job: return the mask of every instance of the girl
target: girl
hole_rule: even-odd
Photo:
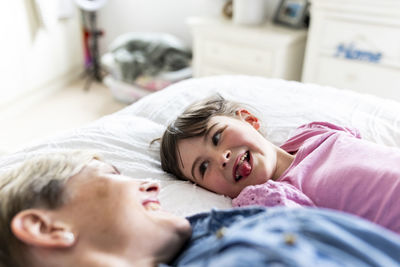
[[[335,209],[356,214],[400,233],[400,209],[398,204],[400,195],[400,149],[380,145],[360,139],[358,131],[323,122],[314,122],[299,127],[292,137],[279,148],[267,140],[259,133],[260,121],[242,105],[228,101],[218,95],[217,96],[192,104],[167,128],[162,138],[160,155],[163,169],[182,179],[189,180],[211,191],[234,198],[239,196],[233,204],[261,204],[274,190],[274,185],[279,184],[288,190],[281,190],[283,197],[299,204]],[[246,196],[246,190],[251,195],[250,199]]]

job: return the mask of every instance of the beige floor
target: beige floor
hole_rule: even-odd
[[[126,106],[126,105],[114,100],[108,88],[99,83],[92,83],[89,90],[83,90],[84,81],[77,81],[69,86],[48,96],[31,106],[24,112],[18,112],[14,115],[7,118],[1,122],[0,141],[0,155],[10,153],[22,148],[33,141],[50,136],[68,129],[72,129],[84,125],[105,115],[110,114],[119,110]]]

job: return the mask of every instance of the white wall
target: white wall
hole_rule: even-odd
[[[31,20],[28,19],[26,6],[28,1],[20,0],[0,1],[0,32],[1,36],[0,51],[0,108],[14,102],[19,98],[24,98],[27,94],[36,93],[57,83],[68,80],[69,76],[83,71],[82,41],[81,36],[80,18],[74,7],[71,18],[61,20],[58,17],[58,7],[59,1],[35,0],[43,19],[43,27],[38,28],[35,35],[32,34]]]
[[[185,22],[188,17],[193,16],[222,16],[222,8],[227,0],[109,0],[107,3],[99,12],[98,27],[104,30],[105,34],[101,39],[100,44],[100,50],[103,54],[107,49],[109,44],[118,36],[124,33],[133,31],[166,32],[174,35],[181,39],[189,45],[191,45],[191,36],[188,27]],[[278,0],[265,0],[267,4],[266,14],[270,17],[272,11],[275,7]]]
[[[187,43],[191,44],[189,31],[185,23],[187,17],[195,15],[208,15],[215,16],[220,14],[224,0],[132,0],[111,0],[100,10],[98,24],[99,28],[103,29],[105,34],[101,40],[100,48],[101,52],[105,51],[110,43],[118,36],[124,33],[129,32],[145,31],[152,32],[165,32],[173,34]]]

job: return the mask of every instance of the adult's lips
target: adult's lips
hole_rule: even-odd
[[[156,199],[148,199],[144,201],[143,200],[142,204],[146,210],[154,211],[157,210],[161,209],[161,207],[160,202]]]
[[[251,152],[247,151],[246,152],[238,156],[238,157],[236,160],[233,170],[233,178],[236,182],[240,181],[243,177],[247,177],[251,172],[252,171],[252,167],[250,163],[250,153]]]

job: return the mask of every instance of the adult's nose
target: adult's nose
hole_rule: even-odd
[[[143,192],[155,194],[157,195],[158,194],[160,190],[160,186],[159,183],[152,181],[145,181],[141,183],[139,189],[142,193]]]

